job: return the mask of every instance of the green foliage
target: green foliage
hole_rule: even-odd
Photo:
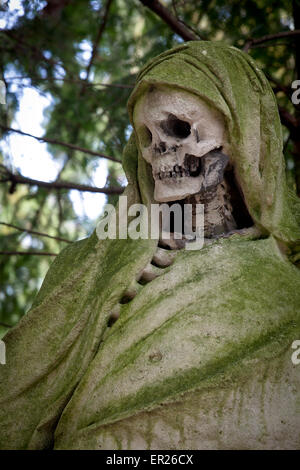
[[[0,105],[0,125],[7,127],[17,127],[13,122],[25,87],[32,87],[50,98],[51,103],[45,113],[44,125],[45,137],[73,144],[121,159],[122,151],[130,133],[126,104],[138,71],[145,61],[182,42],[181,38],[161,19],[137,0],[114,0],[110,2],[98,0],[85,0],[53,2],[20,0],[21,10],[14,13],[9,1],[4,2],[0,12],[0,19],[7,21],[0,31],[0,71],[7,88],[7,106]],[[206,39],[223,41],[242,48],[248,39],[291,29],[293,22],[291,2],[268,0],[235,0],[229,3],[222,0],[197,0],[193,2],[179,0],[164,2],[169,10]],[[37,186],[29,187],[6,182],[0,185],[0,221],[71,240],[82,238],[90,234],[96,222],[75,213],[70,197],[70,191],[47,190]],[[53,258],[49,256],[19,255],[0,255],[0,322],[11,325],[16,323],[29,307]],[[253,48],[250,52],[267,75],[288,88],[296,77],[293,41],[288,38]],[[60,164],[61,169],[57,177],[67,181],[93,185],[93,177],[100,158],[49,143],[48,149],[53,159]],[[0,251],[37,251],[57,253],[65,246],[65,242],[20,232],[0,224]],[[121,165],[109,161],[106,187],[120,187],[126,184]],[[290,141],[286,147],[291,185],[294,184],[294,159],[292,146]],[[293,113],[293,108],[286,94],[277,90],[278,103]],[[12,163],[7,148],[3,146],[0,161],[10,168]],[[108,202],[116,203],[117,195],[108,197]],[[8,132],[0,130],[4,140]],[[17,80],[9,77],[25,77]]]

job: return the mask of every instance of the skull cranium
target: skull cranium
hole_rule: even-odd
[[[151,164],[155,187],[154,197],[156,201],[161,202],[173,201],[183,199],[192,194],[196,194],[220,183],[228,158],[220,152],[213,152],[228,144],[225,140],[224,121],[220,113],[195,95],[186,91],[166,86],[160,86],[151,89],[138,100],[134,109],[134,124],[143,158]]]

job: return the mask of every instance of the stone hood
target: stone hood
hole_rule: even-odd
[[[231,151],[230,160],[234,167],[235,178],[243,194],[246,206],[255,224],[264,235],[272,234],[275,238],[289,245],[298,244],[300,239],[299,201],[287,188],[285,172],[285,166],[282,150],[282,131],[275,97],[267,80],[250,56],[233,47],[222,44],[205,41],[193,41],[170,50],[148,62],[138,76],[136,86],[128,102],[129,115],[133,124],[133,109],[138,98],[149,86],[162,84],[177,87],[192,92],[221,112],[224,117]],[[148,165],[142,160],[141,152],[132,152],[137,140],[133,134],[129,147],[124,154],[123,165],[130,183],[138,186],[143,201],[147,203],[153,199],[152,175]]]
[[[296,244],[299,234],[295,207],[285,182],[281,130],[275,99],[265,78],[248,56],[233,48],[207,42],[193,42],[169,51],[150,62],[140,74],[137,85],[129,101],[129,111],[131,118],[134,102],[147,83],[165,83],[190,90],[211,103],[223,113],[231,140],[233,165],[250,214],[264,235],[264,239],[250,240],[244,237],[222,240],[195,252],[180,251],[173,265],[162,271],[162,275],[142,288],[133,300],[126,304],[119,320],[109,329],[108,322],[113,308],[120,302],[129,286],[136,281],[137,274],[151,261],[157,245],[157,240],[98,240],[95,232],[88,238],[66,247],[54,261],[30,310],[5,337],[7,364],[0,367],[0,447],[5,449],[81,448],[99,448],[105,432],[118,435],[119,423],[143,411],[158,409],[170,401],[180,401],[181,411],[183,395],[207,385],[217,389],[236,364],[240,364],[237,374],[245,369],[244,362],[252,354],[255,365],[259,359],[268,362],[290,348],[291,340],[299,336],[300,273],[282,254],[278,248],[277,240],[291,246]],[[124,166],[128,180],[128,205],[139,202],[150,203],[153,197],[153,182],[149,165],[142,159],[133,134],[124,152]],[[235,381],[228,376],[229,385]],[[168,423],[173,422],[169,412]]]

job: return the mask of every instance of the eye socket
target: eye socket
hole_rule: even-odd
[[[189,123],[185,121],[179,119],[175,116],[173,114],[169,114],[167,120],[161,122],[160,125],[161,129],[165,132],[166,135],[183,139],[189,136],[191,132],[191,127]]]
[[[152,142],[152,134],[150,130],[149,130],[147,126],[143,125],[144,126],[140,126],[137,132],[138,134],[139,140],[142,147],[149,147]]]

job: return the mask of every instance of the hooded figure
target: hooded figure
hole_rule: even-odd
[[[300,447],[300,368],[295,359],[294,342],[300,339],[300,272],[293,263],[298,257],[300,234],[298,201],[287,188],[282,150],[282,133],[275,99],[267,80],[250,57],[237,49],[218,43],[195,41],[165,52],[147,64],[140,74],[128,105],[131,122],[135,128],[135,110],[150,91],[161,87],[188,92],[220,113],[225,123],[231,172],[248,218],[250,229],[214,238],[200,250],[168,250],[158,247],[158,240],[129,239],[99,240],[95,232],[91,237],[66,247],[54,262],[30,311],[5,337],[7,364],[0,367],[0,442],[3,449],[143,449],[271,449]],[[149,207],[154,200],[154,182],[151,165],[144,159],[139,132],[136,127],[122,155],[128,183],[125,193],[129,204],[142,203]],[[110,317],[116,309],[121,312],[118,320],[111,326]]]

